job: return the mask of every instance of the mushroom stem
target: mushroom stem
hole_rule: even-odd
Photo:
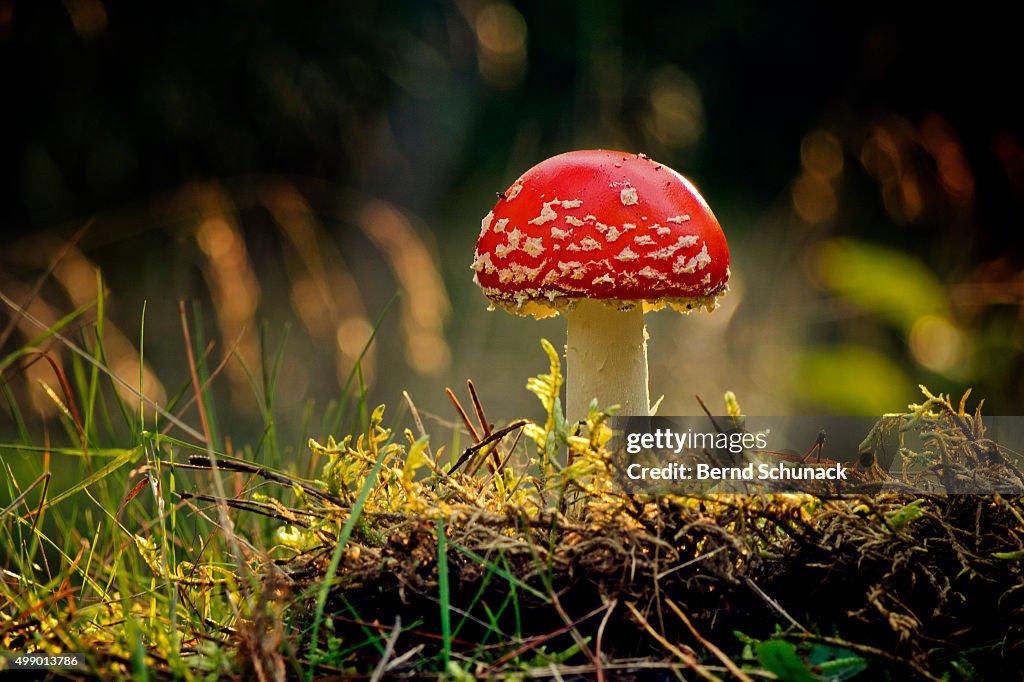
[[[570,422],[586,418],[590,403],[595,397],[601,409],[616,404],[620,405],[619,413],[624,415],[647,416],[649,411],[648,376],[645,326],[642,306],[639,302],[627,311],[616,310],[597,300],[581,300],[574,309],[567,313],[568,331],[566,350],[567,366],[567,416]]]

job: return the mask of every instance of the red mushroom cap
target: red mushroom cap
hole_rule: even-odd
[[[710,208],[690,182],[675,171],[644,156],[605,150],[587,150],[560,154],[533,167],[515,181],[483,219],[472,266],[474,278],[491,301],[515,313],[546,317],[574,304],[578,298],[600,299],[615,307],[629,307],[642,301],[647,309],[657,309],[667,303],[684,312],[699,307],[714,309],[717,297],[728,291],[729,255],[725,236]]]

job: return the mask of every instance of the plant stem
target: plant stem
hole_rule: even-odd
[[[648,379],[646,337],[642,306],[638,304],[628,311],[615,310],[599,301],[583,300],[568,315],[568,332],[566,349],[567,367],[567,416],[570,422],[586,418],[590,401],[596,398],[601,409],[618,403],[622,415],[647,416],[649,411]]]

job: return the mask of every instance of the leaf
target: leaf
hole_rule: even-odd
[[[926,315],[948,316],[948,304],[945,298],[943,284],[931,269],[920,260],[903,252],[881,245],[853,239],[832,239],[819,246],[814,258],[818,279],[826,288],[903,331],[909,331],[915,321]]]
[[[919,499],[908,504],[897,510],[886,513],[886,522],[890,529],[895,532],[899,531],[912,521],[920,516],[924,510],[920,508],[925,500]]]
[[[423,436],[411,445],[403,467],[403,477],[407,484],[412,481],[417,470],[426,464],[425,450],[429,440],[428,436]]]
[[[47,509],[87,487],[105,478],[137,456],[143,446],[139,446],[131,450],[125,450],[112,461],[85,479],[74,485],[58,495],[50,499],[45,503],[44,508]]]
[[[855,676],[867,668],[867,663],[865,659],[844,648],[823,644],[819,644],[814,646],[808,655],[807,661],[815,672],[819,673],[831,682],[842,682]]]
[[[548,432],[554,427],[555,421],[554,414],[562,382],[562,378],[560,360],[557,352],[550,342],[545,339],[541,339],[541,344],[549,359],[549,373],[528,379],[527,388],[539,398],[548,415],[548,419],[545,428]]]
[[[763,667],[777,676],[777,678],[786,682],[820,682],[821,678],[813,674],[802,659],[797,653],[796,647],[792,643],[779,639],[773,639],[758,643],[756,648],[758,660]]]
[[[164,572],[161,566],[161,556],[155,540],[151,537],[144,537],[134,533],[133,538],[140,555],[155,574],[161,577],[165,577]]]
[[[1024,550],[1013,550],[1015,551],[1001,552],[995,552],[991,555],[995,558],[1003,560],[1020,560],[1024,559]]]
[[[793,389],[800,397],[849,414],[875,415],[893,411],[894,407],[906,404],[915,392],[913,384],[900,366],[879,352],[870,348],[851,344],[823,346],[803,350],[798,354]]]

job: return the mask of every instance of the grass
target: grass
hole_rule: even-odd
[[[0,649],[86,655],[85,673],[113,679],[379,679],[429,676],[453,679],[624,678],[839,680],[854,678],[995,679],[1024,661],[1019,588],[1024,542],[1024,508],[1019,497],[879,495],[837,500],[804,496],[641,496],[616,493],[606,413],[594,407],[582,430],[565,423],[558,397],[562,376],[557,353],[545,342],[550,369],[527,382],[544,409],[544,420],[492,424],[470,383],[470,410],[449,392],[463,426],[432,440],[410,397],[394,414],[368,405],[357,361],[338,401],[323,408],[306,405],[298,430],[338,434],[324,443],[309,440],[309,459],[287,461],[281,444],[290,438],[275,418],[275,396],[287,347],[287,334],[273,347],[264,325],[260,366],[251,367],[229,352],[216,359],[196,308],[179,310],[188,373],[158,406],[110,373],[103,339],[105,304],[102,295],[0,361],[11,442],[0,444]],[[219,419],[213,388],[228,362],[240,362],[259,406],[262,429],[254,444],[231,447],[231,426]],[[62,415],[36,435],[11,381],[29,362],[47,362],[53,374],[47,393]],[[929,394],[927,402],[897,419],[900,425],[939,432],[938,417],[973,418],[960,404]],[[55,341],[72,350],[67,370],[46,348]],[[96,320],[71,339],[68,329],[89,310]],[[978,443],[951,439],[944,458]]]
[[[165,407],[140,400],[134,410],[122,392],[128,386],[108,369],[103,343],[104,303],[102,294],[94,305],[80,308],[1,361],[3,392],[18,440],[0,445],[5,502],[0,517],[0,565],[4,569],[0,623],[4,650],[90,652],[90,664],[101,674],[137,677],[155,663],[173,676],[202,677],[209,661],[221,660],[211,672],[227,672],[233,665],[237,620],[252,612],[263,581],[252,562],[269,564],[274,525],[261,515],[247,518],[247,528],[237,528],[225,503],[199,508],[178,490],[214,486],[217,500],[229,500],[227,475],[215,471],[203,483],[178,466],[174,459],[190,451],[224,458],[211,385],[224,363],[212,371],[198,314],[193,334],[183,306],[181,319],[191,377],[180,385]],[[50,360],[58,390],[46,391],[60,405],[65,443],[52,442],[48,429],[41,444],[34,441],[9,379],[38,359]],[[273,398],[285,348],[284,340],[272,353],[265,353],[258,379],[246,366],[252,387],[259,395],[264,434],[253,448],[245,448],[247,459],[265,462],[263,470],[279,465],[281,458],[275,426]],[[41,346],[54,338],[73,351],[70,378]],[[89,309],[96,309],[96,321],[74,342],[63,333]],[[175,415],[197,405],[201,432]],[[31,484],[21,484],[21,474],[42,469]],[[324,421],[336,425],[345,412],[335,409]],[[354,412],[365,411],[364,395],[356,396]],[[167,435],[173,428],[194,441]],[[273,469],[288,481],[294,474]],[[211,645],[224,649],[210,657]]]

